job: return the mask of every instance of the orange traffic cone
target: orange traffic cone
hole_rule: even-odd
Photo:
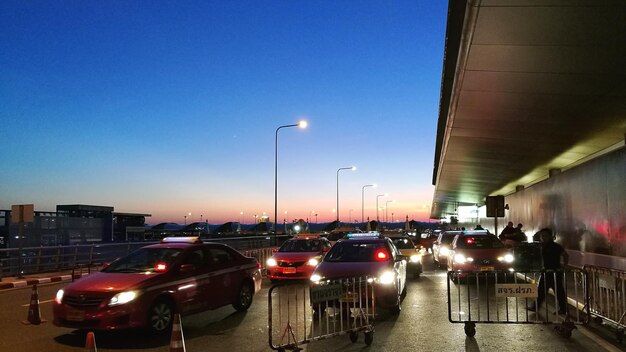
[[[181,319],[179,314],[175,314],[172,329],[170,347],[169,352],[186,352],[183,332]]]
[[[33,287],[28,314],[27,321],[22,321],[23,324],[30,325],[30,324],[34,325],[38,325],[42,323],[46,322],[46,320],[42,320],[39,305],[37,285],[33,285]]]
[[[85,352],[97,352],[97,349],[95,340],[95,336],[93,332],[88,332],[87,336],[86,334]]]

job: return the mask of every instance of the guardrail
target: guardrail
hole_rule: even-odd
[[[372,345],[374,332],[373,323],[375,311],[375,298],[372,278],[367,277],[326,280],[323,284],[310,286],[309,282],[304,282],[274,285],[270,289],[268,295],[268,322],[269,344],[271,349],[281,351],[298,351],[302,350],[299,346],[310,342],[347,334],[353,343],[357,341],[359,332],[364,332],[364,340],[366,345]]]
[[[624,332],[626,312],[626,272],[612,269],[589,265],[585,265],[584,269],[588,274],[589,279],[590,301],[590,312],[599,324],[606,322],[615,327],[617,340],[621,343],[624,337]]]
[[[33,247],[0,249],[0,280],[4,277],[13,276],[20,277],[24,275],[69,270],[85,269],[90,272],[92,266],[98,266],[106,262],[110,262],[139,248],[147,245],[154,244],[159,242],[130,242],[126,243],[110,243],[84,244],[49,247]],[[256,249],[269,247],[275,244],[279,245],[290,236],[248,236],[244,237],[214,238],[202,239],[206,242],[217,242],[229,245],[247,255],[257,257],[263,268],[269,252],[253,253],[248,251]]]
[[[507,324],[554,324],[556,331],[565,337],[569,337],[576,324],[587,324],[589,320],[589,292],[586,285],[587,276],[585,271],[573,268],[560,271],[544,270],[540,271],[510,272],[486,271],[482,272],[464,271],[448,271],[448,318],[451,323],[463,323],[466,335],[472,337],[476,334],[476,323]],[[548,296],[551,289],[552,297]]]

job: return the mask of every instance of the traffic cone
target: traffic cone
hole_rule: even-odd
[[[172,326],[172,330],[170,346],[169,352],[186,352],[184,338],[181,321],[180,314],[175,314],[174,321]]]
[[[46,320],[41,319],[41,315],[40,311],[38,294],[37,285],[33,285],[33,287],[28,314],[27,321],[22,321],[23,324],[30,325],[30,324],[34,325],[38,325],[42,323],[46,322]]]
[[[97,349],[95,340],[95,336],[93,332],[88,332],[87,336],[86,334],[85,352],[97,352]]]

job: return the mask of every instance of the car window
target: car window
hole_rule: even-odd
[[[183,264],[191,264],[198,268],[204,267],[207,262],[206,263],[204,252],[200,249],[196,249],[198,250],[191,251],[187,254],[183,262]]]
[[[487,236],[483,235],[481,236],[473,236],[471,237],[467,236],[459,237],[456,242],[456,248],[473,249],[487,249],[500,248],[504,247],[503,243],[494,236]]]
[[[288,240],[280,247],[279,252],[317,252],[322,250],[322,241],[317,239],[312,240]]]
[[[441,237],[440,243],[443,244],[449,244],[453,241],[456,234],[442,234]]]
[[[381,261],[383,257],[376,257],[380,253],[384,253],[389,259],[392,254],[387,246],[384,242],[372,243],[359,243],[347,241],[339,242],[334,245],[325,257],[324,261],[333,262],[370,262]]]
[[[165,269],[160,270],[165,270],[170,267],[176,258],[181,254],[182,250],[174,248],[142,248],[114,262],[102,271],[105,272],[116,272],[120,273],[125,272],[131,273],[136,272],[151,272],[156,270],[158,264],[165,264]]]
[[[391,239],[394,245],[399,249],[415,249],[415,247],[411,240],[407,238],[393,238]]]
[[[209,251],[209,262],[214,265],[219,265],[229,263],[234,261],[234,258],[232,254],[220,248],[211,248],[207,251]]]

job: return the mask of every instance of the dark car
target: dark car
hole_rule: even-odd
[[[135,328],[147,328],[155,333],[165,333],[171,329],[174,313],[185,315],[229,305],[240,311],[247,310],[252,303],[253,295],[261,289],[261,276],[260,265],[255,258],[246,257],[227,245],[212,243],[203,243],[198,237],[173,237],[163,239],[160,244],[143,247],[113,262],[101,271],[81,278],[58,291],[53,305],[54,324],[58,326],[81,329],[112,330]]]
[[[458,234],[453,241],[448,261],[448,270],[455,271],[465,271],[482,272],[503,271],[507,272],[513,270],[514,257],[510,250],[494,235],[490,234],[485,235],[481,234]]]
[[[407,258],[400,253],[390,239],[383,236],[376,232],[348,234],[345,238],[336,242],[317,267],[311,277],[312,284],[319,284],[326,280],[369,276],[374,278],[374,293],[377,305],[387,308],[396,313],[400,311],[401,301],[406,292],[406,280]]]

